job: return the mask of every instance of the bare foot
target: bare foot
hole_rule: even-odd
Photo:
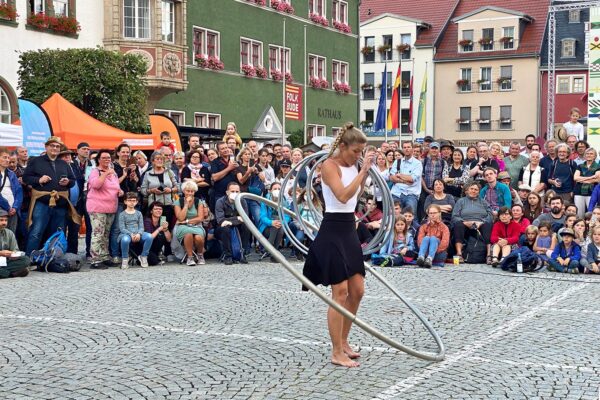
[[[360,363],[357,362],[350,359],[346,354],[343,353],[338,355],[332,354],[331,363],[335,365],[342,366],[350,368],[352,368],[360,366]]]
[[[346,355],[351,359],[356,359],[360,357],[361,355],[357,352],[354,351],[348,343],[347,343],[343,345],[343,350]]]

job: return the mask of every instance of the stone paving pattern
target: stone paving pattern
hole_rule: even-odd
[[[325,317],[326,307],[315,295],[300,291],[300,285],[283,267],[269,263],[225,266],[210,261],[204,266],[188,267],[174,264],[144,269],[84,270],[66,275],[33,272],[28,278],[0,280],[0,399],[444,399],[599,399],[600,357],[598,342],[600,323],[600,278],[542,273],[517,275],[502,272],[486,266],[450,266],[429,270],[408,268],[380,269],[381,273],[407,295],[433,323],[447,347],[447,359],[440,363],[425,362],[395,351],[356,328],[350,341],[362,349],[361,367],[349,370],[329,365],[329,348]],[[358,315],[384,332],[410,346],[435,352],[435,343],[416,318],[372,277],[367,278],[366,296]]]

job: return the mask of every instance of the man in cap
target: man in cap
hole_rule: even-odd
[[[510,186],[511,178],[508,172],[507,171],[503,171],[499,173],[497,178],[498,182],[505,184],[508,188],[510,192],[511,196],[511,204],[515,206],[515,204],[523,206],[523,204],[516,190],[511,188]]]
[[[9,215],[4,209],[0,209],[0,279],[12,277],[24,277],[28,275],[29,271],[30,261],[28,257],[24,255],[19,250],[15,236],[13,232],[7,228]]]
[[[525,184],[521,184],[518,188],[518,194],[521,201],[524,206],[525,204],[526,206],[529,195],[532,191],[532,189],[529,185]]]
[[[30,161],[23,175],[23,181],[32,188],[32,205],[30,209],[29,219],[31,225],[25,253],[29,256],[32,251],[39,249],[43,237],[46,232],[53,233],[59,229],[64,229],[67,211],[71,212],[71,217],[78,219],[78,215],[68,200],[68,190],[76,184],[75,177],[66,162],[57,158],[60,152],[62,143],[60,138],[52,136],[45,143],[46,153]]]

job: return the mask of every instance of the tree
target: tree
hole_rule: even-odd
[[[66,99],[95,118],[114,127],[133,132],[146,132],[148,128],[148,119],[146,113],[146,102],[148,94],[143,78],[146,73],[147,66],[142,57],[132,54],[128,55],[98,48],[94,49],[42,50],[23,52],[19,61],[18,84],[22,97],[41,103],[55,93],[59,93]]]
[[[288,140],[292,146],[292,148],[296,148],[300,147],[305,144],[304,143],[304,134],[302,129],[291,132],[288,132]]]

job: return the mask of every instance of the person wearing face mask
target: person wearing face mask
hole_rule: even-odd
[[[217,238],[220,242],[225,256],[224,261],[225,265],[230,265],[233,263],[231,241],[231,229],[236,228],[239,232],[243,249],[248,249],[250,241],[250,233],[244,224],[242,218],[237,211],[234,203],[236,198],[240,192],[240,185],[236,182],[229,182],[225,195],[217,200],[215,206],[215,215],[217,223],[215,234]],[[248,214],[248,208],[246,202],[242,200],[242,205],[246,214]],[[244,253],[239,263],[246,264],[248,263]]]
[[[260,209],[260,217],[258,229],[265,237],[267,237],[270,243],[277,248],[281,245],[284,232],[282,228],[282,224],[287,224],[291,221],[289,215],[284,215],[284,221],[280,220],[277,210],[261,202]],[[279,201],[281,194],[281,185],[276,182],[271,185],[270,192],[266,195],[267,199],[275,202]],[[277,261],[272,255],[269,261],[276,263]],[[287,204],[284,199],[284,208],[290,208]]]

